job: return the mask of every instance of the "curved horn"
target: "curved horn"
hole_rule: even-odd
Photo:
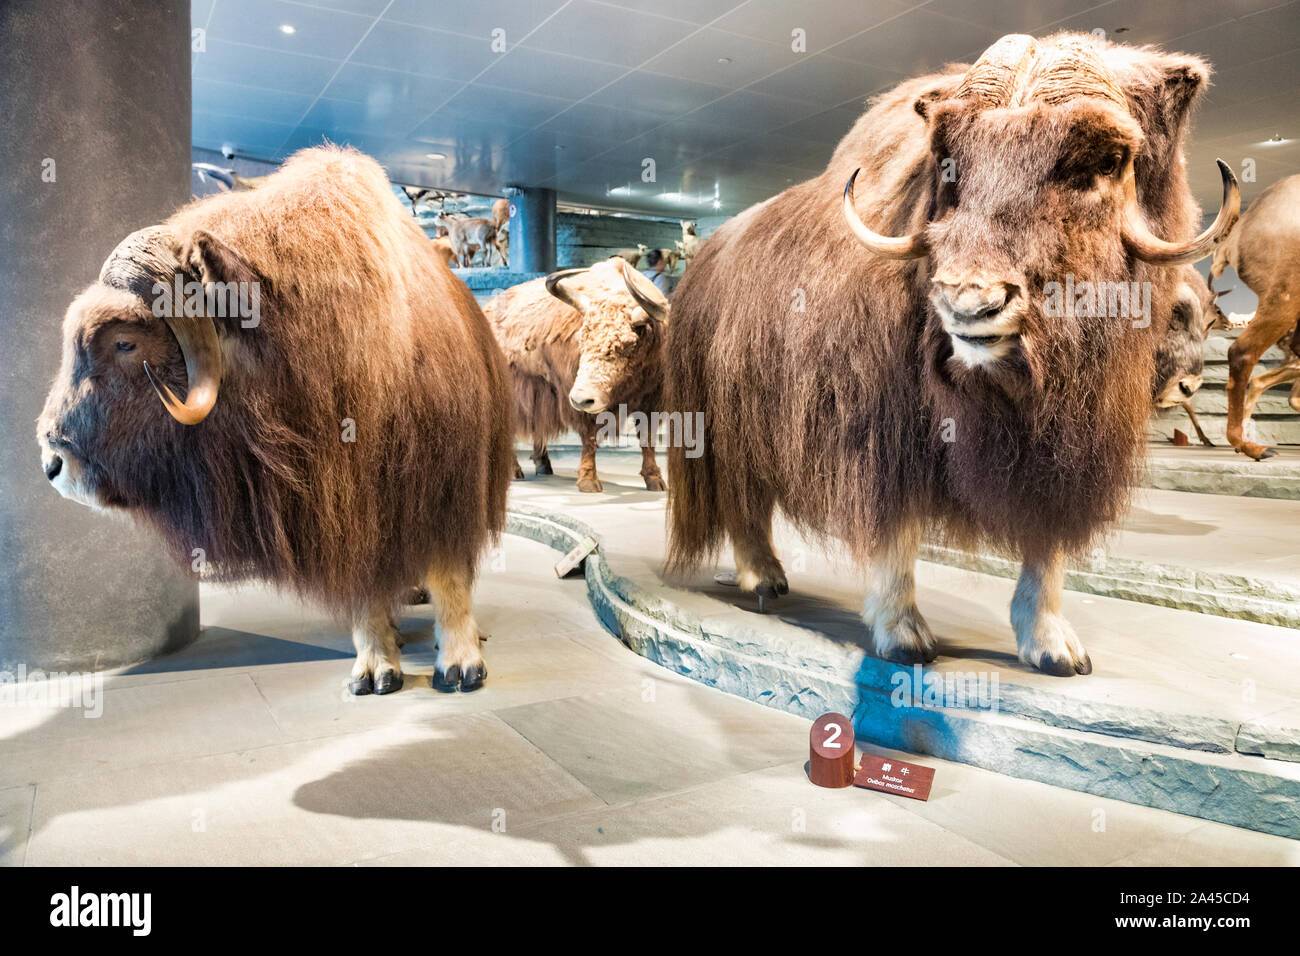
[[[164,317],[176,338],[186,365],[188,388],[185,402],[180,401],[161,379],[156,378],[147,361],[143,364],[147,377],[167,410],[175,420],[184,425],[195,425],[204,420],[213,408],[219,394],[223,365],[215,324],[211,317],[205,315],[196,317]]]
[[[850,228],[861,243],[872,252],[888,258],[899,259],[911,259],[925,256],[928,251],[928,244],[924,232],[918,232],[904,237],[889,237],[878,234],[865,225],[857,214],[854,205],[854,186],[860,167],[852,174],[845,187],[843,199],[843,214]]]
[[[652,322],[663,322],[667,320],[669,311],[669,304],[659,302],[647,295],[637,285],[633,279],[630,266],[624,259],[619,259],[621,274],[628,291],[635,301],[646,313]]]
[[[587,271],[585,268],[569,268],[549,274],[545,281],[545,286],[548,293],[581,313],[586,313],[589,302],[586,296],[579,294],[576,298],[567,290],[559,284],[562,280]]]
[[[1194,239],[1176,243],[1167,242],[1151,233],[1144,222],[1137,202],[1135,182],[1131,170],[1125,179],[1128,202],[1123,231],[1123,242],[1133,256],[1154,265],[1173,266],[1192,263],[1210,254],[1216,242],[1226,236],[1240,216],[1240,193],[1237,179],[1228,165],[1223,160],[1217,159],[1223,182],[1223,197],[1220,209],[1212,225]]]

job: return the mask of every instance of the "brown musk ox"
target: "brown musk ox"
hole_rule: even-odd
[[[648,416],[660,408],[663,380],[663,345],[669,308],[657,289],[617,255],[587,268],[568,269],[506,289],[483,307],[509,363],[513,383],[516,427],[521,438],[531,439],[536,474],[552,474],[546,443],[568,429],[579,434],[582,445],[577,487],[582,493],[603,491],[594,462],[602,428],[598,415],[641,412]],[[647,490],[666,490],[656,459],[653,434],[641,434],[642,474]],[[524,477],[516,464],[516,477]]]
[[[475,690],[487,675],[469,602],[481,550],[503,529],[512,453],[508,371],[482,312],[396,198],[379,164],[352,149],[322,147],[298,152],[255,190],[217,194],[186,205],[161,225],[132,233],[110,254],[97,280],[76,297],[66,313],[62,362],[37,425],[43,467],[62,495],[100,509],[124,513],[155,529],[179,562],[201,562],[206,580],[262,579],[326,607],[351,625],[357,656],[350,683],[353,693],[388,693],[403,683],[393,610],[415,583],[426,583],[437,607],[436,687]],[[256,290],[256,316],[227,306],[224,289]],[[173,288],[186,289],[184,307],[167,293]]]
[[[1156,346],[1152,383],[1152,399],[1156,409],[1179,407],[1184,409],[1200,441],[1204,446],[1213,447],[1213,443],[1204,432],[1191,402],[1192,397],[1202,384],[1203,378],[1205,340],[1211,329],[1228,327],[1228,321],[1215,302],[1218,294],[1193,266],[1184,266],[1181,271],[1182,280],[1177,289],[1165,329]]]
[[[1211,271],[1212,278],[1219,277],[1230,264],[1244,284],[1257,294],[1258,304],[1254,316],[1229,348],[1228,412],[1227,439],[1236,451],[1258,460],[1275,456],[1278,450],[1247,439],[1244,431],[1259,398],[1269,389],[1293,381],[1289,405],[1300,413],[1300,269],[1296,252],[1300,247],[1300,174],[1274,182],[1252,202],[1233,231],[1216,249]],[[1276,344],[1286,357],[1280,365],[1252,379],[1252,373],[1263,354]]]
[[[914,565],[924,534],[1013,554],[1024,561],[1010,613],[1022,661],[1053,674],[1089,673],[1092,663],[1060,609],[1066,556],[1085,549],[1124,512],[1144,451],[1155,347],[1179,281],[1178,266],[1204,256],[1231,225],[1239,206],[1235,178],[1224,164],[1225,202],[1211,229],[1192,239],[1200,215],[1186,184],[1181,149],[1191,107],[1207,82],[1208,66],[1194,57],[1118,45],[1087,35],[1005,36],[971,65],[904,82],[877,99],[837,146],[825,172],[737,215],[704,243],[675,292],[666,363],[669,413],[704,412],[703,454],[693,459],[670,447],[669,571],[697,566],[730,538],[741,586],[779,595],[789,589],[770,537],[775,507],[803,532],[837,536],[869,571],[864,613],[878,655],[897,661],[933,660],[938,645],[915,602]],[[1147,294],[1145,316],[1090,317],[1058,293],[1075,279]]]

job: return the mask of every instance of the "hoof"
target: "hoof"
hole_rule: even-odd
[[[453,693],[458,690],[461,682],[461,668],[457,665],[452,665],[445,672],[436,668],[432,680],[432,686],[437,690],[444,693]]]
[[[376,676],[373,682],[373,693],[377,695],[389,694],[401,690],[404,680],[401,671],[385,671]]]
[[[596,493],[603,492],[603,486],[598,478],[583,478],[577,482],[577,491],[585,493]]]
[[[931,663],[937,659],[938,653],[937,648],[920,648],[908,646],[897,646],[882,655],[884,659],[896,664],[908,666]]]
[[[790,592],[787,580],[781,579],[772,584],[760,584],[755,589],[756,593],[766,598],[785,596]]]
[[[535,475],[540,476],[550,476],[554,474],[551,464],[548,459],[543,459],[535,462]]]
[[[477,664],[466,667],[462,675],[460,683],[460,691],[466,693],[474,691],[483,686],[487,676],[487,670],[485,664]]]
[[[1089,675],[1092,671],[1092,665],[1088,655],[1084,654],[1083,658],[1076,662],[1070,657],[1051,656],[1041,658],[1037,666],[1039,671],[1050,676],[1069,678],[1078,675]]]
[[[666,483],[661,475],[651,475],[647,476],[643,476],[645,484],[647,490],[664,492],[668,491]]]
[[[1265,460],[1277,456],[1278,452],[1276,448],[1262,445],[1252,442],[1243,442],[1240,446],[1236,447],[1236,451],[1249,457],[1256,461]]]
[[[368,673],[360,677],[352,678],[349,682],[348,688],[350,693],[355,696],[361,696],[368,695],[374,692],[374,688],[372,678]]]

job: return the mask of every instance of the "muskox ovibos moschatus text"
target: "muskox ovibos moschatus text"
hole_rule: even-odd
[[[97,280],[74,300],[65,317],[63,361],[37,426],[43,464],[51,483],[64,496],[95,507],[126,512],[157,529],[179,562],[201,568],[209,580],[264,579],[323,605],[351,623],[357,655],[350,686],[354,693],[389,693],[403,683],[393,611],[413,585],[426,581],[436,606],[439,643],[434,682],[441,689],[474,690],[487,675],[469,599],[481,551],[503,527],[512,452],[507,368],[481,311],[395,197],[379,164],[353,150],[324,147],[299,152],[253,190],[219,194],[190,203],[161,225],[133,233],[112,252]],[[260,291],[257,322],[199,309],[154,306],[180,274],[186,283],[252,285]]]
[[[594,462],[599,438],[613,429],[601,426],[600,414],[622,421],[628,412],[647,421],[660,407],[663,382],[663,345],[669,305],[647,279],[636,273],[624,259],[616,256],[585,269],[572,268],[504,290],[484,308],[508,361],[513,382],[516,422],[521,437],[532,439],[537,474],[552,474],[546,443],[569,428],[580,436],[582,447],[577,489],[584,492],[602,491]],[[646,424],[640,437],[643,457],[641,473],[648,490],[666,489],[655,458],[654,435]]]
[[[1212,227],[1193,239],[1200,216],[1186,184],[1181,149],[1191,107],[1208,81],[1208,67],[1195,57],[1119,45],[1085,34],[1047,37],[1005,36],[975,63],[906,82],[880,97],[839,144],[825,172],[727,221],[703,246],[675,292],[667,361],[669,409],[705,411],[704,455],[693,460],[670,448],[670,569],[694,566],[731,538],[740,584],[772,594],[789,588],[770,536],[775,507],[805,532],[836,535],[869,570],[864,616],[879,655],[905,663],[934,659],[938,644],[915,604],[914,565],[924,533],[1013,553],[1024,561],[1010,613],[1022,661],[1053,674],[1089,673],[1092,663],[1060,609],[1066,555],[1081,551],[1123,513],[1144,449],[1155,345],[1181,279],[1175,266],[1207,255],[1240,208],[1235,179],[1224,165],[1225,202]],[[1149,288],[1148,321],[1045,310],[1044,288],[1072,277],[1098,285]]]

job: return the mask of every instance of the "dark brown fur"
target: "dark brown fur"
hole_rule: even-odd
[[[155,526],[178,561],[190,566],[193,549],[203,549],[210,580],[265,579],[345,615],[359,616],[376,601],[393,603],[436,568],[472,575],[482,548],[502,530],[512,457],[507,370],[481,311],[394,197],[379,166],[356,151],[324,148],[300,152],[255,191],[219,194],[185,206],[164,225],[181,240],[205,229],[233,253],[221,268],[236,279],[243,268],[262,285],[261,325],[244,330],[235,319],[216,322],[227,360],[218,401],[207,419],[189,428],[170,418],[146,380],[142,358],[181,396],[187,378],[176,339],[139,296],[95,283],[73,303],[65,323],[64,363],[42,416],[41,434],[53,449],[76,453],[101,504],[125,510]],[[345,418],[355,421],[355,443],[342,440]],[[124,339],[137,346],[127,355],[115,349]]]
[[[1189,237],[1198,218],[1179,159],[1189,104],[1206,80],[1207,69],[1196,59],[1102,43],[1103,54],[1132,115],[1105,99],[1085,98],[999,110],[950,100],[967,67],[909,81],[879,98],[838,146],[825,173],[735,217],[705,242],[675,293],[667,361],[670,410],[705,412],[704,456],[693,460],[671,448],[670,568],[692,567],[746,528],[763,528],[775,505],[804,530],[839,536],[861,560],[902,522],[919,516],[953,539],[1031,555],[1081,550],[1123,513],[1141,459],[1159,319],[1143,330],[1126,320],[1049,319],[1031,307],[1018,356],[989,371],[959,367],[927,296],[935,268],[973,263],[1018,275],[1037,303],[1044,283],[1071,273],[1094,280],[1151,282],[1153,316],[1167,316],[1178,272],[1131,261],[1120,242],[1120,197],[1107,185],[1096,200],[1070,201],[1092,158],[1105,150],[1134,150],[1138,193],[1151,229],[1170,239]],[[843,185],[859,166],[858,212],[883,233],[898,235],[930,227],[931,257],[901,263],[880,258],[859,247],[840,216]],[[942,183],[940,159],[955,158],[958,183]],[[955,441],[944,442],[944,419],[951,419]],[[794,312],[798,289],[807,311]]]

